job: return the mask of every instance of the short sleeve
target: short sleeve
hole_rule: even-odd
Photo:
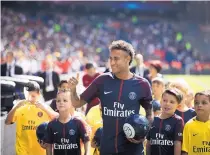
[[[98,77],[88,86],[84,92],[80,95],[81,99],[85,100],[88,104],[89,103],[94,99],[99,96],[99,85],[101,82],[101,78],[100,76]]]
[[[181,119],[178,119],[175,127],[174,137],[174,141],[182,141],[183,137],[183,133],[184,123],[183,119],[179,118]]]
[[[48,122],[47,130],[45,138],[45,142],[49,144],[53,144],[53,135],[52,126],[52,122],[50,122],[49,124]]]
[[[152,102],[151,104],[152,98],[152,93],[151,86],[147,80],[145,79],[146,80],[140,83],[142,85],[141,90],[142,88],[142,97],[139,102],[145,110],[150,109],[152,109]]]
[[[183,135],[183,140],[182,147],[182,151],[188,152],[189,150],[189,136],[188,132],[189,134],[188,127],[188,123],[187,123],[184,128]]]
[[[89,138],[90,134],[90,131],[89,133],[90,128],[84,121],[80,120],[78,120],[78,125],[80,136],[81,140],[82,138],[83,143],[85,143],[90,140],[90,136]]]
[[[12,123],[15,123],[17,121],[17,117],[18,119],[20,112],[18,108],[15,112],[14,116],[12,120]]]

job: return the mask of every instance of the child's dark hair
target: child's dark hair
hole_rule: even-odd
[[[58,86],[61,87],[63,85],[61,84],[67,83],[68,85],[68,81],[66,80],[61,80]]]
[[[208,97],[210,102],[210,90],[205,90],[203,91],[198,92],[195,94],[195,98],[197,95],[204,95]]]
[[[31,91],[35,91],[39,93],[40,91],[40,85],[35,81],[30,81],[26,84],[25,88],[26,86],[26,90],[30,92]]]
[[[182,95],[181,91],[175,88],[171,89],[167,89],[163,92],[162,96],[166,93],[172,95],[176,98],[178,103],[180,104],[181,103],[183,99],[183,95]]]
[[[91,63],[86,63],[85,68],[87,70],[95,67],[94,66],[92,63]]]

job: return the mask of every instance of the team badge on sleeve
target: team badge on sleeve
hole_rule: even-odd
[[[42,112],[38,112],[37,114],[40,118],[41,116],[42,118],[43,114]]]

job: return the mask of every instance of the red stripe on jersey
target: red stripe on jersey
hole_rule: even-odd
[[[159,133],[161,133],[162,126],[163,120],[161,118],[159,126]],[[161,147],[159,145],[159,154],[161,155]]]
[[[63,136],[65,139],[65,131],[66,133],[65,128],[65,124],[63,124]],[[65,150],[65,155],[67,155],[67,150]]]
[[[120,102],[120,97],[121,99],[123,85],[124,81],[122,80],[121,79],[120,89],[118,97],[118,101]]]
[[[116,120],[116,131],[115,144],[115,148],[117,154],[118,152],[117,144],[118,142],[118,129],[119,131],[118,126],[118,117]],[[122,90],[124,81],[122,80],[121,79],[120,88],[120,89],[118,97],[118,101],[120,102],[120,99],[122,94]]]
[[[184,122],[184,112],[181,112],[181,116]]]
[[[159,126],[159,133],[161,133],[162,126],[163,120],[161,119]]]

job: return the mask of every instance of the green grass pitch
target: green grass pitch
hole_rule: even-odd
[[[164,76],[168,81],[173,80],[179,78],[183,78],[190,86],[194,91],[195,92],[201,91],[203,90],[210,89],[210,75],[164,75]]]

